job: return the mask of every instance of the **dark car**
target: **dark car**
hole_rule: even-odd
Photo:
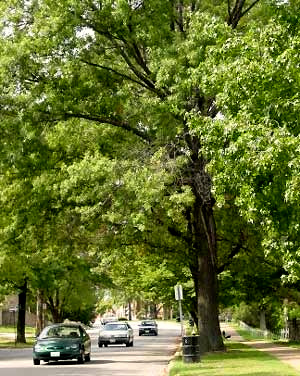
[[[146,334],[152,334],[157,336],[158,334],[158,329],[157,324],[155,320],[143,320],[139,326],[139,336]]]
[[[111,322],[104,325],[100,328],[98,340],[98,346],[102,348],[103,344],[106,348],[110,344],[124,344],[128,347],[132,347],[134,338],[133,334],[133,330],[130,325],[126,322]]]
[[[84,361],[90,361],[91,347],[91,339],[82,325],[77,323],[59,323],[61,324],[56,324],[45,327],[36,340],[36,342],[33,348],[33,361],[34,365],[39,365],[41,360],[48,362],[52,360],[54,361],[61,360],[77,359],[78,363],[84,363]]]

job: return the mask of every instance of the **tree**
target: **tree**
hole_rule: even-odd
[[[8,131],[20,119],[22,126],[28,123],[45,131],[52,127],[81,127],[89,122],[97,125],[109,143],[109,148],[100,143],[98,156],[94,151],[69,167],[59,166],[69,177],[60,185],[62,198],[68,203],[72,202],[74,210],[83,222],[93,219],[93,233],[98,226],[98,242],[110,250],[120,242],[140,243],[160,252],[164,250],[167,258],[176,253],[190,269],[196,293],[198,323],[204,350],[221,350],[223,346],[218,320],[218,269],[216,219],[217,208],[214,203],[224,203],[224,196],[233,195],[238,213],[251,222],[251,189],[239,178],[247,169],[246,162],[235,165],[236,151],[252,154],[251,143],[246,142],[257,134],[265,144],[264,107],[259,101],[267,97],[271,85],[259,86],[268,80],[248,82],[249,60],[256,69],[250,70],[254,78],[259,77],[260,67],[253,63],[262,51],[253,36],[262,17],[253,26],[249,15],[257,1],[248,4],[238,0],[233,5],[220,3],[213,7],[208,3],[195,1],[98,1],[100,2],[66,0],[59,3],[14,1],[2,5],[2,46],[5,53],[1,73],[2,86],[9,82],[1,100],[5,119],[3,130]],[[267,55],[259,59],[262,68],[273,53],[265,43]],[[243,239],[241,231],[237,236],[237,252]],[[273,130],[276,141],[281,133],[270,127],[270,137]],[[260,91],[256,101],[252,101],[255,90]],[[265,161],[259,160],[257,165],[260,170]],[[96,176],[93,180],[87,173],[88,169]],[[226,121],[215,120],[221,113]],[[275,191],[266,191],[266,196],[275,195]],[[253,182],[254,175],[249,173],[250,186]],[[85,190],[83,184],[90,181],[89,189]],[[264,15],[263,21],[275,24]],[[243,29],[238,30],[239,22],[243,22]],[[299,184],[292,178],[291,186]],[[224,148],[229,155],[222,155]],[[293,187],[291,199],[295,198]]]

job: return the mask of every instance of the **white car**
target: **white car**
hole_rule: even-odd
[[[103,344],[106,348],[108,345],[119,344],[124,344],[128,347],[132,347],[134,338],[133,334],[133,330],[127,322],[123,322],[119,321],[120,322],[111,322],[104,325],[100,328],[98,340],[98,346],[102,348]]]
[[[106,316],[102,318],[102,324],[104,325],[110,322],[117,322],[118,320],[118,318],[114,316]]]

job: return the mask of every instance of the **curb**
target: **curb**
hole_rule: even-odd
[[[179,338],[177,346],[173,353],[172,352],[171,357],[168,362],[168,363],[164,368],[160,376],[168,376],[169,374],[169,369],[171,361],[173,360],[180,355],[181,355],[181,341]]]

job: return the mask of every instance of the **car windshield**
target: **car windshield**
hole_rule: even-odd
[[[123,323],[117,324],[111,324],[109,323],[105,325],[104,330],[112,331],[113,330],[127,330],[127,328],[126,324],[121,324]]]
[[[143,320],[142,325],[145,326],[151,325],[151,326],[156,324],[152,321],[144,321]]]
[[[80,332],[79,327],[75,326],[55,326],[51,327],[48,327],[44,329],[41,333],[39,337],[40,339],[51,338],[79,338],[80,336]]]

